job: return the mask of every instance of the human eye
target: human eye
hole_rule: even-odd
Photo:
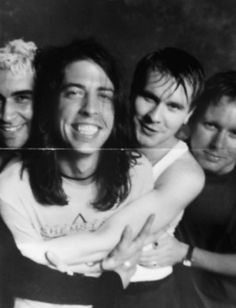
[[[168,109],[172,111],[179,111],[184,109],[184,107],[180,104],[173,102],[167,102]]]
[[[231,138],[236,139],[236,130],[231,130],[230,133]]]
[[[111,92],[112,93],[108,92],[100,92],[99,95],[100,99],[104,102],[107,103],[105,102],[109,103],[112,103],[114,99],[114,94]]]
[[[209,130],[213,130],[212,131],[217,129],[217,128],[216,124],[212,122],[207,122],[207,121],[203,123],[204,127]]]
[[[156,104],[155,103],[154,99],[148,96],[143,96],[144,100],[148,103],[152,104]]]
[[[140,97],[146,102],[152,104],[157,104],[155,103],[159,101],[159,98],[155,96],[154,98],[154,95],[150,92],[145,90],[141,92],[140,91],[139,97]]]
[[[24,104],[32,102],[32,93],[29,93],[25,94],[18,94],[14,96],[14,101],[19,104]]]
[[[64,90],[64,96],[69,99],[71,99],[82,98],[85,94],[85,93],[84,89],[77,87],[69,87]]]

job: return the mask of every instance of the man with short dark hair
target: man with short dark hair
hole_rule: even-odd
[[[198,104],[190,120],[190,129],[191,133],[189,141],[192,153],[205,171],[206,179],[205,187],[199,196],[186,208],[184,216],[178,228],[177,237],[181,242],[167,235],[160,241],[153,259],[160,265],[183,263],[191,268],[180,265],[176,268],[175,275],[180,295],[180,307],[218,307],[222,308],[235,307],[236,273],[235,267],[236,257],[236,235],[235,231],[236,213],[236,196],[235,192],[236,172],[236,71],[217,73],[208,79],[204,90],[198,99]]]

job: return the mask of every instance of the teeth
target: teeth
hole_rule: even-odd
[[[93,135],[97,133],[98,129],[98,127],[93,125],[83,124],[83,125],[81,124],[77,126],[77,131],[82,134],[87,135]]]
[[[7,132],[15,132],[23,125],[19,125],[17,126],[3,127],[1,127],[1,129]]]

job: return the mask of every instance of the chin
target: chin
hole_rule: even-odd
[[[74,149],[78,154],[85,155],[92,155],[98,152],[100,152],[96,149],[91,147],[85,147],[77,146],[79,147],[75,147]]]

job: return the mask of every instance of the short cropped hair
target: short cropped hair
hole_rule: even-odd
[[[193,113],[189,121],[190,125],[194,125],[203,115],[205,113],[209,106],[213,105],[214,106],[218,105],[222,97],[225,96],[229,98],[229,103],[234,102],[236,103],[236,71],[227,71],[225,72],[221,72],[217,73],[212,76],[206,81],[204,90],[197,100],[196,108]]]
[[[135,98],[142,92],[146,84],[149,73],[157,71],[162,75],[167,77],[174,78],[176,82],[176,88],[181,85],[184,89],[187,97],[186,82],[192,86],[193,91],[191,99],[191,109],[194,105],[195,99],[201,92],[203,88],[204,82],[204,71],[201,65],[197,59],[185,51],[177,48],[170,47],[166,47],[166,48],[155,51],[148,54],[141,59],[138,63],[135,70],[131,87],[131,102],[134,103]]]
[[[36,54],[37,48],[37,47],[34,42],[25,42],[25,41],[21,39],[16,39],[18,40],[13,40],[8,42],[4,47],[0,48],[0,70],[10,71],[14,74],[17,74],[23,72],[27,72],[27,74],[30,70],[33,74],[34,72],[34,59]]]

